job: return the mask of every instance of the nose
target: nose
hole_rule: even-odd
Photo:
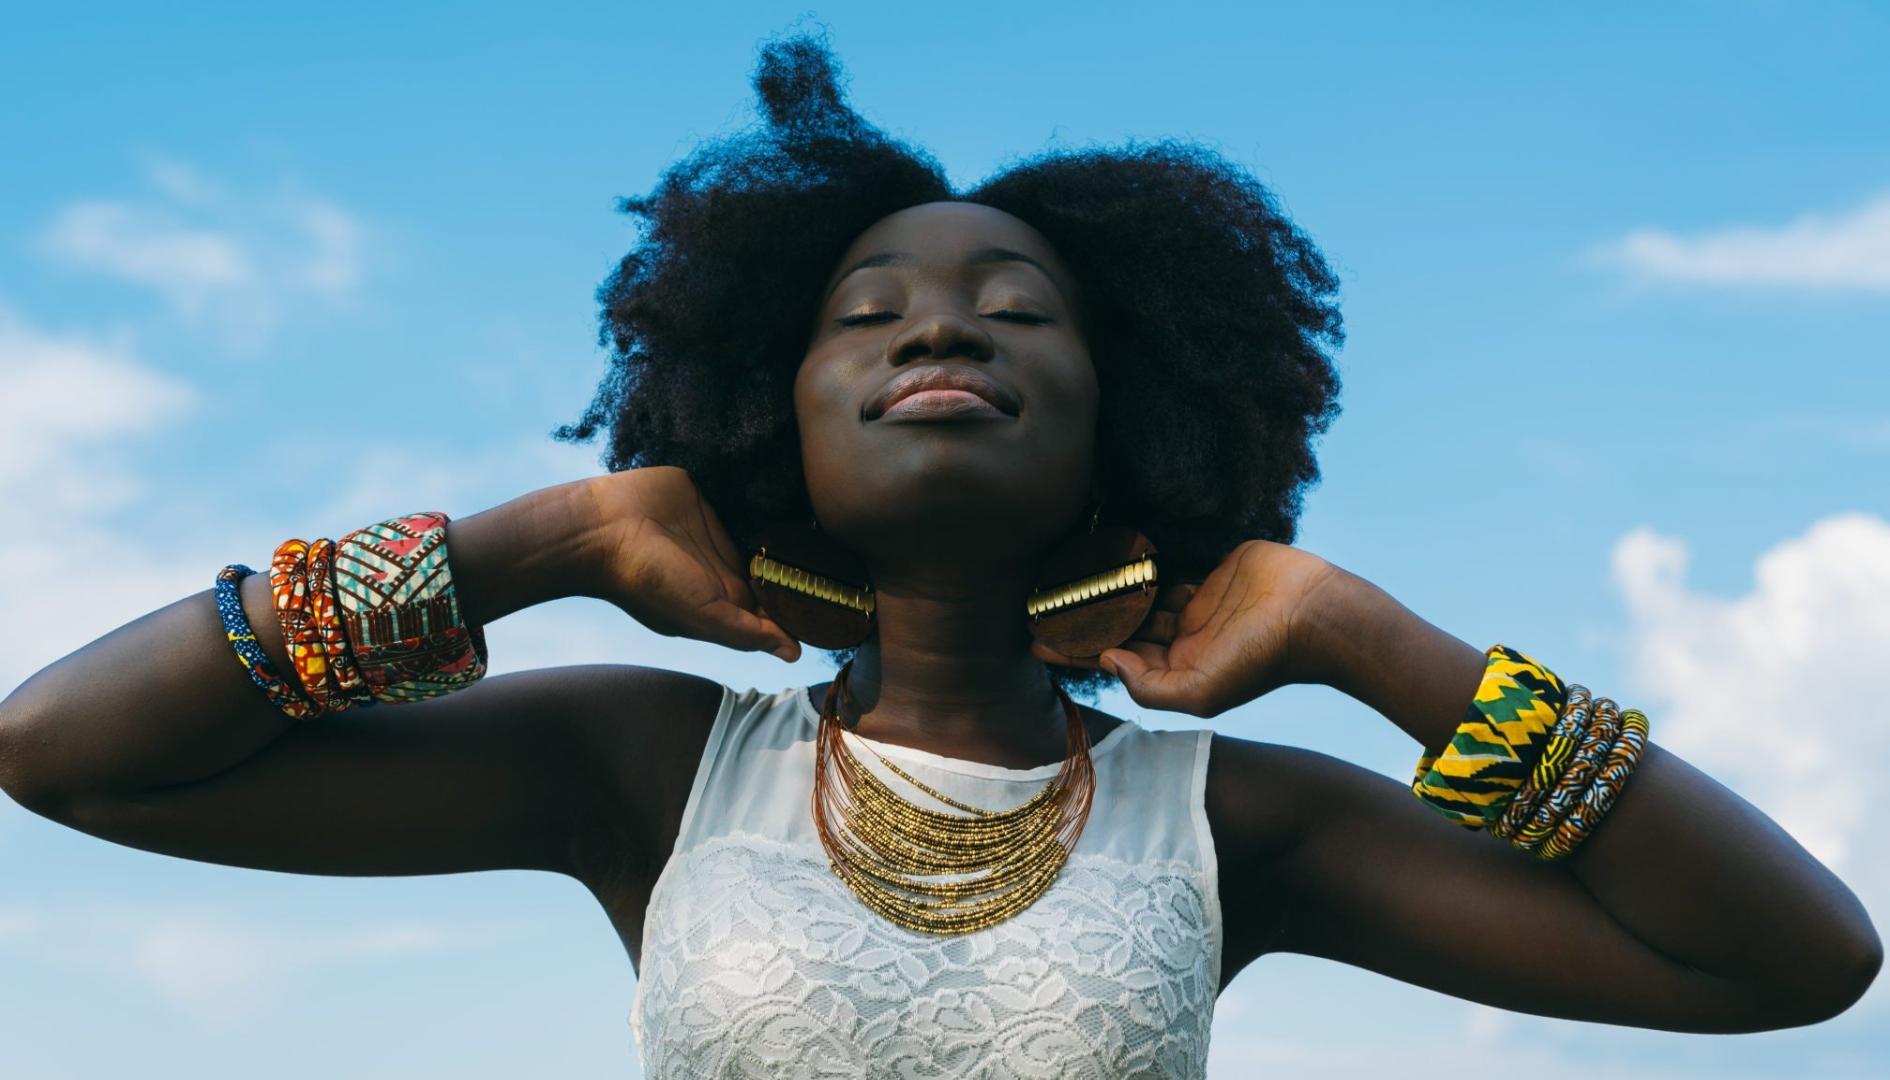
[[[981,325],[954,312],[940,311],[916,320],[888,342],[888,356],[895,367],[924,357],[941,358],[957,356],[985,362],[992,358],[995,348],[993,340]]]

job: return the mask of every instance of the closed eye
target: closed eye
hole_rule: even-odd
[[[839,317],[834,321],[839,325],[848,327],[876,323],[899,318],[898,313],[881,311],[863,313]]]
[[[985,317],[1003,319],[1007,321],[1014,321],[1031,325],[1039,325],[1046,324],[1052,321],[1049,317],[1028,312],[1007,309],[986,313]]]

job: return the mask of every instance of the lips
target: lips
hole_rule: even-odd
[[[883,387],[867,405],[865,415],[868,420],[878,419],[894,404],[902,398],[927,390],[953,390],[966,391],[976,395],[1007,415],[1014,416],[1018,414],[1018,404],[1014,394],[981,370],[960,365],[929,364],[906,370]]]

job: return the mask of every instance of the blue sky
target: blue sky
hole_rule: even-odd
[[[1480,647],[1501,640],[1653,716],[1654,736],[1775,816],[1857,888],[1882,926],[1890,922],[1890,847],[1868,821],[1889,811],[1890,735],[1868,675],[1890,648],[1890,194],[1890,12],[1879,4],[1680,4],[1519,10],[1511,5],[963,5],[922,14],[888,4],[536,5],[530,16],[495,6],[150,9],[132,4],[10,12],[0,51],[0,506],[0,692],[91,637],[208,582],[225,561],[262,562],[273,544],[424,507],[462,514],[596,469],[594,449],[553,445],[545,433],[580,410],[602,368],[591,293],[631,236],[612,199],[643,190],[698,138],[747,122],[754,46],[810,12],[827,26],[867,117],[931,149],[963,186],[1038,149],[1173,135],[1206,141],[1259,175],[1340,269],[1350,340],[1340,356],[1345,408],[1321,446],[1324,482],[1308,495],[1300,544],[1380,584],[1428,619]],[[633,973],[603,915],[575,882],[528,872],[346,880],[215,867],[113,846],[0,803],[0,1074],[69,1077],[224,1075],[266,1063],[277,1075],[637,1075],[627,1025]],[[1890,1074],[1890,992],[1814,1029],[1711,1038],[1552,1021],[1484,1008],[1329,963],[1281,956],[1254,965],[1220,1000],[1214,1076],[1379,1077],[1421,1055],[1469,1051],[1550,1077],[1846,1077]],[[600,604],[573,599],[522,613],[491,629],[499,670],[608,658],[692,670],[740,687],[817,682],[827,671],[655,636]],[[1216,719],[1229,733],[1314,747],[1403,778],[1417,747],[1376,714],[1334,692],[1295,686]],[[1152,725],[1194,726],[1115,696],[1104,706]]]

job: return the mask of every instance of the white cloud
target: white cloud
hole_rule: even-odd
[[[97,482],[95,469],[75,467],[89,452],[119,439],[156,430],[188,414],[196,399],[191,387],[150,370],[137,358],[128,340],[96,341],[44,332],[29,325],[5,307],[0,307],[0,383],[7,391],[0,399],[0,494],[16,505],[22,499],[71,505],[71,499],[93,500],[86,491]],[[74,482],[83,471],[86,483]]]
[[[113,275],[158,291],[188,314],[198,314],[212,295],[252,285],[258,272],[243,246],[233,235],[183,221],[168,207],[138,207],[120,202],[90,201],[65,206],[45,233],[45,244],[51,253],[75,265]]]
[[[184,163],[157,158],[145,163],[151,195],[136,199],[85,199],[61,208],[39,238],[45,254],[66,265],[125,281],[158,293],[179,317],[215,331],[230,347],[247,350],[262,346],[290,310],[304,308],[310,300],[336,300],[352,293],[362,279],[364,227],[353,215],[327,200],[288,187],[266,195],[236,195]]]
[[[150,369],[126,340],[94,341],[35,328],[0,306],[0,454],[0,501],[9,523],[20,523],[0,540],[0,650],[0,696],[28,674],[114,625],[191,591],[177,567],[162,562],[163,538],[123,534],[104,525],[106,512],[141,498],[147,481],[129,455],[128,441],[172,426],[196,411],[197,395],[189,385]]]
[[[311,508],[311,520],[351,526],[421,509],[441,510],[456,516],[475,512],[544,487],[600,473],[595,447],[557,442],[535,433],[503,443],[455,446],[453,453],[442,453],[436,446],[416,447],[389,445],[376,454],[372,467],[362,467],[348,474],[347,482],[336,484],[326,502]]]
[[[1735,789],[1783,826],[1813,854],[1848,877],[1860,893],[1890,886],[1875,877],[1889,852],[1871,823],[1890,811],[1880,773],[1890,758],[1890,732],[1875,685],[1890,650],[1890,523],[1866,513],[1841,513],[1817,521],[1802,535],[1776,544],[1756,561],[1752,591],[1725,600],[1694,591],[1687,582],[1689,552],[1685,542],[1637,528],[1617,541],[1612,554],[1614,578],[1627,603],[1633,624],[1628,643],[1635,687],[1658,700],[1643,706],[1651,718],[1654,738]]]
[[[1868,416],[1849,415],[1832,412],[1797,412],[1776,415],[1767,422],[1784,435],[1838,444],[1853,450],[1877,451],[1890,449],[1890,415]]]
[[[26,940],[27,936],[43,932],[44,920],[38,913],[25,910],[12,910],[0,908],[0,947],[14,941]]]
[[[227,197],[220,186],[187,163],[157,155],[148,155],[144,163],[146,175],[154,187],[177,204],[197,208],[203,208],[222,201]]]
[[[1834,434],[1841,441],[1856,449],[1879,449],[1890,448],[1890,418],[1880,419],[1843,424],[1838,427]]]
[[[1885,193],[1850,211],[1831,215],[1807,215],[1779,226],[1729,226],[1685,235],[1667,230],[1650,228],[1633,231],[1596,252],[1598,258],[1647,279],[1699,284],[1788,287],[1808,289],[1890,291],[1890,193]]]
[[[225,1029],[262,1014],[291,993],[294,981],[325,969],[489,943],[504,931],[494,928],[466,930],[405,921],[337,928],[270,925],[233,912],[201,906],[160,906],[112,900],[77,907],[0,909],[0,947],[69,968],[123,981],[153,994],[183,1015],[211,1029]],[[24,928],[7,934],[6,927]]]
[[[309,242],[305,257],[294,269],[298,280],[305,288],[318,293],[339,294],[352,290],[361,277],[361,252],[363,228],[355,218],[334,204],[305,196],[288,207],[291,216]]]

